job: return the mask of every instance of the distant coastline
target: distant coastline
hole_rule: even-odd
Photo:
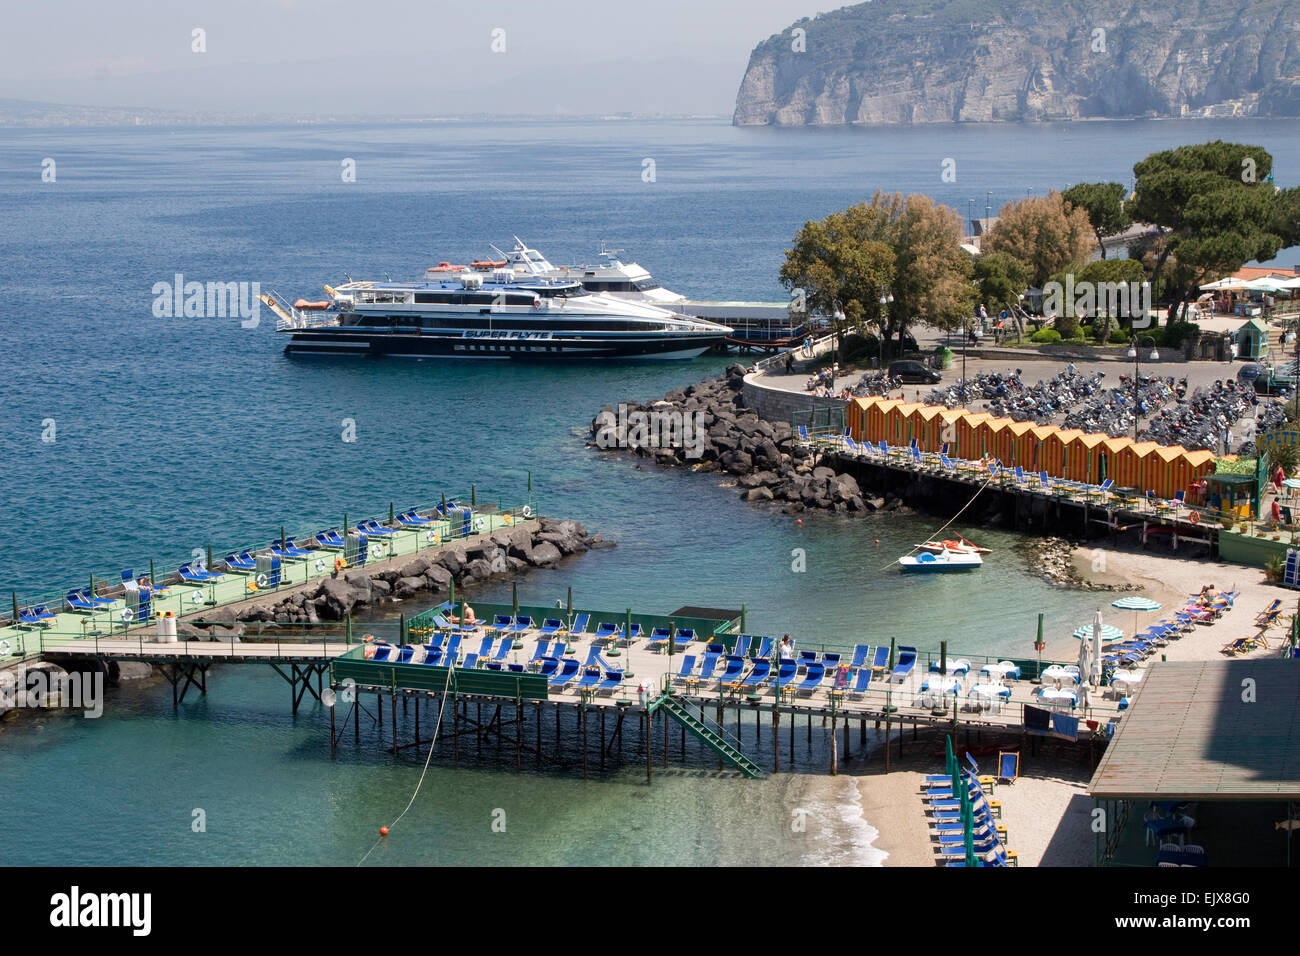
[[[430,116],[357,114],[240,114],[205,111],[189,112],[138,107],[128,108],[49,103],[0,98],[0,128],[145,128],[286,125],[346,125],[421,124],[486,121],[501,122],[620,122],[658,120],[672,121],[705,120],[730,121],[728,114],[595,113],[591,114],[503,114],[486,112]]]

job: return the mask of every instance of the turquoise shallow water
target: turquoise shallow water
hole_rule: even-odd
[[[721,123],[267,129],[7,131],[0,145],[0,298],[13,307],[0,325],[1,588],[25,594],[130,566],[174,566],[200,547],[270,540],[282,523],[301,530],[477,486],[507,499],[523,495],[529,469],[541,508],[617,538],[619,545],[521,580],[521,601],[550,604],[571,585],[583,603],[667,612],[684,603],[748,608],[751,629],[843,644],[898,639],[969,653],[1028,656],[1039,610],[1056,642],[1094,611],[1097,598],[1054,590],[1028,573],[1013,535],[979,534],[997,553],[978,577],[909,578],[880,569],[942,522],[932,519],[794,519],[743,504],[714,477],[662,471],[584,448],[584,426],[605,402],[653,397],[721,370],[724,360],[558,369],[531,366],[288,360],[268,321],[246,330],[233,320],[153,319],[151,286],[180,272],[196,280],[257,281],[295,298],[349,274],[409,276],[442,259],[464,261],[517,233],[561,263],[588,260],[602,237],[627,248],[667,286],[699,298],[777,298],[780,256],[800,223],[883,189],[926,190],[964,211],[967,196],[1002,200],[1083,178],[1118,177],[1152,148],[1229,135],[1221,124],[1120,124],[819,133],[733,130]],[[291,718],[286,686],[268,670],[229,668],[213,673],[209,696],[175,712],[160,680],[115,691],[102,720],[21,716],[0,728],[0,863],[353,863],[407,802],[422,764],[411,756],[395,763],[372,746],[329,759],[325,713],[312,707]],[[585,783],[564,767],[515,777],[512,757],[454,771],[435,760],[417,804],[371,863],[768,863],[871,860],[848,788],[811,792],[798,774],[756,783],[716,777],[705,760],[644,787],[635,764]],[[1231,135],[1295,156],[1296,130],[1247,122]],[[805,834],[789,829],[791,809],[823,807]],[[15,840],[44,830],[53,813],[64,823],[60,841]],[[339,157],[358,158],[358,184],[338,184]],[[58,158],[58,184],[39,183],[40,157]],[[959,157],[959,184],[939,182],[939,161]],[[640,183],[641,157],[657,157],[658,183]],[[190,833],[193,808],[208,810],[208,833]],[[477,589],[480,600],[508,599],[508,584]],[[507,810],[506,834],[488,828],[495,808]],[[792,572],[793,549],[805,550],[807,571]],[[353,419],[357,441],[342,442],[343,419]],[[57,441],[40,441],[46,419],[56,422]]]

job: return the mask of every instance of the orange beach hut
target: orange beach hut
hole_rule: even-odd
[[[1148,460],[1158,446],[1154,441],[1146,441],[1128,444],[1115,455],[1115,472],[1113,476],[1116,485],[1125,488],[1136,488],[1143,493],[1148,488],[1146,474]]]

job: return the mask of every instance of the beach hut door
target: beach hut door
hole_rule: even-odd
[[[1108,456],[1104,453],[1100,453],[1098,461],[1098,483],[1103,484],[1107,480],[1108,474]]]

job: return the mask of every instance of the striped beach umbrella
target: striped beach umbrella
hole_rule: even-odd
[[[1145,597],[1135,596],[1130,596],[1112,602],[1113,607],[1127,610],[1142,611],[1155,611],[1161,609],[1162,605],[1160,603]]]
[[[1112,602],[1112,606],[1116,608],[1133,611],[1133,634],[1138,632],[1137,620],[1139,612],[1152,612],[1160,610],[1162,606],[1159,602],[1140,596],[1129,596]]]
[[[1125,636],[1122,630],[1112,625],[1103,624],[1101,630],[1102,641],[1109,641],[1119,640]],[[1072,635],[1075,639],[1086,640],[1093,638],[1094,623],[1088,623],[1077,628]]]

